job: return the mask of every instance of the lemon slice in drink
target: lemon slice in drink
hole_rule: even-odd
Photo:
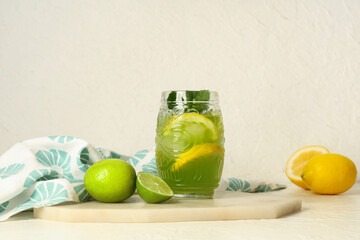
[[[224,153],[223,149],[217,144],[211,143],[205,143],[207,144],[196,145],[188,151],[184,153],[180,154],[179,158],[176,161],[172,166],[172,170],[175,171],[179,170],[183,165],[196,161],[201,160],[212,159],[213,155],[217,158],[216,159],[223,157]]]
[[[306,185],[301,177],[302,173],[303,175],[303,170],[307,162],[314,157],[322,154],[326,154],[329,153],[329,150],[322,146],[316,145],[314,146],[306,146],[298,150],[294,153],[291,156],[288,160],[286,166],[286,174],[289,179],[295,184],[300,187],[305,189],[309,189]]]
[[[137,191],[141,198],[147,202],[152,203],[157,203],[165,201],[169,199],[174,196],[173,192],[169,186],[161,178],[149,173],[144,172],[140,172],[137,177],[136,184]]]

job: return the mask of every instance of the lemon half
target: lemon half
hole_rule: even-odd
[[[295,184],[300,187],[305,189],[309,189],[304,182],[301,177],[304,168],[306,163],[311,159],[316,156],[329,153],[329,150],[323,146],[317,145],[312,145],[310,146],[306,146],[298,150],[294,153],[291,156],[288,160],[286,166],[286,174],[289,179]]]

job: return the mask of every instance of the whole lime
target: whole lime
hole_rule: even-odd
[[[125,161],[117,159],[107,159],[98,162],[92,165],[86,172],[84,178],[84,182],[85,188],[90,195],[98,201],[111,203],[114,202],[120,202],[125,200],[132,196],[135,190],[136,186],[136,173],[134,169],[130,164]]]

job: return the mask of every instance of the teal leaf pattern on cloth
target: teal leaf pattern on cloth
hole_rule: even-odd
[[[26,179],[24,185],[26,188],[33,184],[34,182],[39,181],[44,181],[48,180],[55,179],[59,178],[59,175],[56,171],[48,169],[38,169],[40,170],[36,170],[32,171]]]
[[[49,136],[49,138],[53,141],[60,143],[67,143],[72,141],[76,139],[75,137],[69,136]]]
[[[97,148],[97,151],[102,155],[104,159],[119,159],[123,160],[121,155],[112,151],[106,150],[101,149],[103,148]]]
[[[251,188],[251,186],[249,182],[248,181],[237,178],[232,177],[227,179],[229,182],[229,186],[224,190],[227,191],[235,191],[250,192]]]
[[[74,177],[71,173],[71,157],[67,152],[59,150],[53,149],[52,149],[48,151],[44,150],[40,150],[35,154],[38,161],[45,166],[51,167],[56,171],[63,177],[67,179],[71,179]]]
[[[0,169],[0,179],[4,179],[11,176],[16,174],[18,173],[24,168],[25,164],[21,163],[15,163],[17,164],[12,164],[6,167]]]
[[[149,152],[149,150],[142,150],[138,152],[135,154],[135,157],[141,160],[142,160],[146,157]]]
[[[130,163],[134,168],[139,162],[139,160],[135,159],[137,158],[131,157],[127,162]]]
[[[149,152],[149,150],[142,150],[138,152],[135,155],[129,159],[128,162],[134,167],[136,167],[138,163],[146,157]]]
[[[110,156],[109,157],[109,158],[114,159],[121,159],[121,155],[118,154],[114,152],[111,152]]]
[[[255,188],[253,192],[265,192],[274,190],[270,187],[270,186],[266,184],[262,184]]]
[[[74,190],[77,194],[79,198],[79,201],[82,202],[87,201],[91,198],[90,194],[86,191],[84,184],[79,184],[79,185],[74,187]]]
[[[89,167],[88,162],[90,161],[89,150],[87,148],[83,148],[80,152],[77,160],[77,164],[82,172],[86,172]]]
[[[41,207],[45,206],[54,205],[63,202],[68,201],[68,193],[66,189],[62,184],[53,182],[43,182],[36,186],[36,187],[29,200],[28,200],[16,208],[16,210],[23,210],[35,207]]]
[[[85,188],[83,178],[79,179],[71,179],[67,180],[72,184],[72,186],[77,195],[80,202],[88,201],[91,197],[90,193],[89,195]]]
[[[157,175],[158,172],[156,164],[156,157],[153,157],[149,163],[143,165],[142,167],[142,171],[150,173]]]
[[[5,211],[5,210],[9,203],[9,201],[7,201],[1,204],[0,205],[0,213]]]

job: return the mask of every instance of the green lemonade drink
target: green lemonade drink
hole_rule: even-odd
[[[162,104],[158,117],[156,143],[156,158],[159,175],[171,188],[176,196],[192,198],[207,198],[212,197],[215,188],[217,188],[221,177],[224,161],[224,149],[223,122],[218,102],[217,93],[204,90],[201,91],[176,91],[176,97],[171,98],[171,93],[167,92],[163,92],[163,99],[166,98],[166,102]],[[192,93],[193,98],[189,98],[189,92]],[[194,98],[197,96],[200,100]]]

